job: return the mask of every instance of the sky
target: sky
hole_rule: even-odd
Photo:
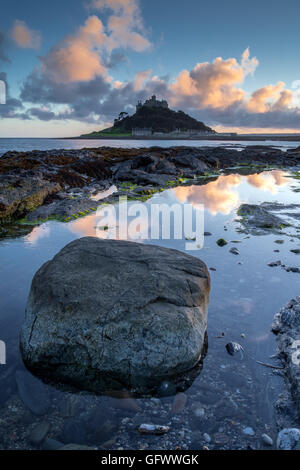
[[[156,94],[159,99],[167,99],[171,108],[184,111],[220,132],[271,133],[300,132],[300,2],[271,0],[244,2],[233,0],[208,2],[199,0],[45,0],[1,0],[0,31],[0,137],[69,137],[109,127],[122,110],[134,114],[136,103]],[[2,104],[4,99],[6,89],[6,104]]]

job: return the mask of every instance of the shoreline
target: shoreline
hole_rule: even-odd
[[[194,138],[165,137],[160,136],[150,137],[149,136],[143,137],[123,137],[109,136],[71,137],[63,137],[55,139],[57,140],[113,140],[144,141],[159,141],[157,140],[166,141],[170,140],[173,141],[213,141],[217,142],[222,141],[234,141],[238,142],[251,141],[271,141],[300,142],[300,135],[293,135],[289,136],[285,135],[269,135],[249,135],[227,136],[206,136]]]
[[[239,150],[221,147],[191,147],[185,146],[138,148],[119,148],[107,147],[19,152],[9,151],[0,158],[0,238],[6,238],[51,219],[65,222],[85,216],[95,211],[100,204],[113,202],[122,194],[132,200],[146,201],[156,192],[176,186],[189,185],[202,185],[217,178],[228,171],[240,174],[252,174],[276,168],[298,167],[300,163],[300,148],[283,151],[270,146],[252,145]],[[104,200],[98,201],[93,197],[115,185],[119,190]]]

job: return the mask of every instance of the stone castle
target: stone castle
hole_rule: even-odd
[[[152,97],[144,102],[144,105],[140,100],[138,103],[136,107],[136,111],[137,111],[143,107],[156,108],[163,108],[168,109],[169,107],[168,103],[166,100],[162,100],[162,101],[157,100],[155,95],[152,96]]]

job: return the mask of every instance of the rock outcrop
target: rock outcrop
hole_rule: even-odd
[[[299,416],[300,410],[300,296],[299,296],[292,300],[276,314],[272,326],[273,333],[277,335],[278,354],[283,363],[287,388]]]
[[[196,366],[201,359],[205,342],[210,283],[208,270],[202,261],[184,253],[155,246],[87,237],[71,243],[38,271],[33,280],[21,336],[21,348],[25,363],[31,370],[55,380],[69,383],[82,389],[99,392],[126,389],[143,394],[157,389],[162,382],[185,373]]]

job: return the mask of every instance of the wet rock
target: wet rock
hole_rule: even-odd
[[[40,423],[31,431],[30,435],[29,440],[31,444],[35,446],[39,446],[45,439],[50,429],[50,425],[48,422],[44,421]]]
[[[238,255],[240,254],[239,250],[236,248],[232,248],[229,250],[231,254]]]
[[[26,218],[27,222],[37,222],[49,219],[50,218],[55,218],[64,221],[67,219],[74,220],[75,218],[84,216],[95,211],[99,203],[93,200],[84,197],[82,198],[71,199],[67,198],[61,201],[59,200],[55,201],[48,205],[44,205],[33,211],[28,214]]]
[[[270,231],[271,230],[281,230],[283,227],[288,225],[284,220],[268,212],[268,210],[262,205],[256,205],[244,204],[240,206],[237,214],[241,217],[240,221],[245,228],[248,232],[256,234],[256,229],[260,229],[261,233]]]
[[[270,267],[276,267],[281,266],[281,261],[279,260],[275,262],[271,262],[267,265]]]
[[[298,410],[298,414],[300,411],[300,377],[299,373],[300,355],[300,295],[292,300],[275,315],[271,330],[277,335],[277,344],[279,357],[281,360],[284,368],[284,372],[288,385],[288,390],[290,391],[293,402]]]
[[[274,444],[273,440],[269,435],[265,434],[264,434],[261,436],[263,444],[265,444],[267,446],[272,447]]]
[[[166,434],[169,430],[170,429],[168,426],[164,426],[149,424],[142,424],[138,429],[138,431],[142,434],[146,434],[161,435]]]
[[[290,250],[292,253],[299,255],[300,253],[300,249],[294,249]]]
[[[56,183],[52,183],[39,177],[31,177],[21,178],[17,176],[8,176],[0,175],[0,220],[7,220],[10,218],[22,218],[23,215],[44,203],[45,199],[49,196],[61,190],[61,186]]]
[[[279,432],[277,439],[277,449],[282,450],[292,450],[296,447],[300,440],[300,430],[296,428],[291,428],[289,429],[284,429]]]
[[[177,251],[155,246],[87,237],[70,243],[51,261],[45,264],[34,277],[28,302],[21,337],[22,354],[26,364],[32,369],[55,379],[91,390],[108,390],[131,388],[147,391],[152,387],[159,386],[163,380],[183,374],[196,365],[201,358],[205,342],[208,300],[210,287],[209,273],[203,262],[198,259]]]
[[[46,414],[49,409],[51,405],[50,399],[46,388],[41,382],[30,374],[26,372],[21,371],[17,371],[15,376],[19,395],[24,404],[30,409],[30,411],[36,415],[42,415]]]
[[[300,273],[300,268],[296,267],[287,267],[285,268],[286,272],[299,273]]]
[[[220,239],[217,241],[217,245],[220,247],[223,247],[227,245],[228,244],[226,240],[224,239]]]

